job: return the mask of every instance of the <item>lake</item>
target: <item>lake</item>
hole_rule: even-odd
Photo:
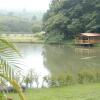
[[[73,73],[71,74],[76,75],[79,71],[84,69],[89,70],[100,70],[100,47],[94,47],[88,48],[78,47],[63,45],[47,45],[41,44],[23,43],[18,43],[16,44],[21,53],[23,57],[23,59],[21,60],[24,64],[23,69],[24,70],[23,73],[27,73],[30,69],[34,69],[41,77],[43,77],[47,75],[59,75],[65,73]]]

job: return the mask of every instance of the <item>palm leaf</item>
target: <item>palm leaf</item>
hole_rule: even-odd
[[[24,100],[23,94],[21,93],[21,89],[18,87],[20,87],[17,83],[16,81],[12,81],[16,79],[14,77],[17,72],[21,70],[18,66],[20,64],[17,59],[21,57],[20,53],[19,52],[14,44],[6,40],[2,39],[0,39],[0,74],[1,80],[3,78],[10,82],[18,92],[22,100]]]

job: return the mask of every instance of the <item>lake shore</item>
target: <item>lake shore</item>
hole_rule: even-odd
[[[59,42],[50,43],[52,42],[46,42],[44,38],[44,35],[46,34],[39,32],[41,33],[29,34],[13,34],[5,35],[7,34],[2,34],[0,37],[1,38],[10,40],[10,42],[19,43],[30,43],[43,44],[56,44],[67,45],[71,45],[75,46],[75,40],[74,39],[70,39],[62,41],[58,43]],[[99,47],[100,47],[100,43],[96,43],[98,44],[94,44],[94,46]]]

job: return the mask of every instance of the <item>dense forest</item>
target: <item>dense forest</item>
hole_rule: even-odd
[[[43,21],[43,29],[45,30],[46,34],[46,38],[45,38],[47,42],[61,42],[67,39],[71,39],[75,37],[74,36],[80,33],[87,32],[95,32],[99,33],[100,31],[100,0],[52,0],[51,4],[50,5],[49,10],[44,14]]]

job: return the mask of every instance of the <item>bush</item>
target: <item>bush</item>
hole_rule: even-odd
[[[46,34],[45,39],[46,44],[47,43],[54,44],[58,43],[56,44],[61,44],[63,39],[64,39],[64,35],[62,33],[58,32],[57,33],[54,31],[53,30],[50,34]],[[56,34],[55,35],[55,33],[56,33]]]
[[[66,85],[70,85],[73,84],[74,80],[73,82],[73,76],[71,74],[67,74],[66,77],[65,81],[66,79]]]
[[[52,76],[50,79],[49,86],[52,87],[58,87],[67,86],[73,84],[73,76],[70,74],[62,74],[57,77]]]
[[[84,83],[88,83],[95,82],[95,75],[92,71],[84,70],[82,72],[81,70],[78,74],[78,82],[82,84]]]
[[[58,87],[59,85],[59,84],[56,77],[54,76],[52,76],[49,80],[48,85],[49,83],[49,87]]]
[[[32,32],[35,33],[43,31],[42,30],[41,26],[39,25],[33,25],[32,28]]]
[[[50,82],[49,83],[50,87],[59,87],[72,85],[76,83],[76,82],[80,84],[89,83],[100,82],[100,71],[96,70],[91,70],[93,69],[89,70],[91,69],[84,69],[80,71],[76,74],[76,77],[78,78],[74,79],[74,76],[71,74],[67,73],[61,74],[58,76],[57,77],[53,76],[50,78]]]
[[[59,84],[59,86],[65,86],[66,85],[65,76],[66,75],[59,75],[57,79],[57,80]]]
[[[96,78],[96,82],[100,82],[100,72],[98,70],[95,74]]]

